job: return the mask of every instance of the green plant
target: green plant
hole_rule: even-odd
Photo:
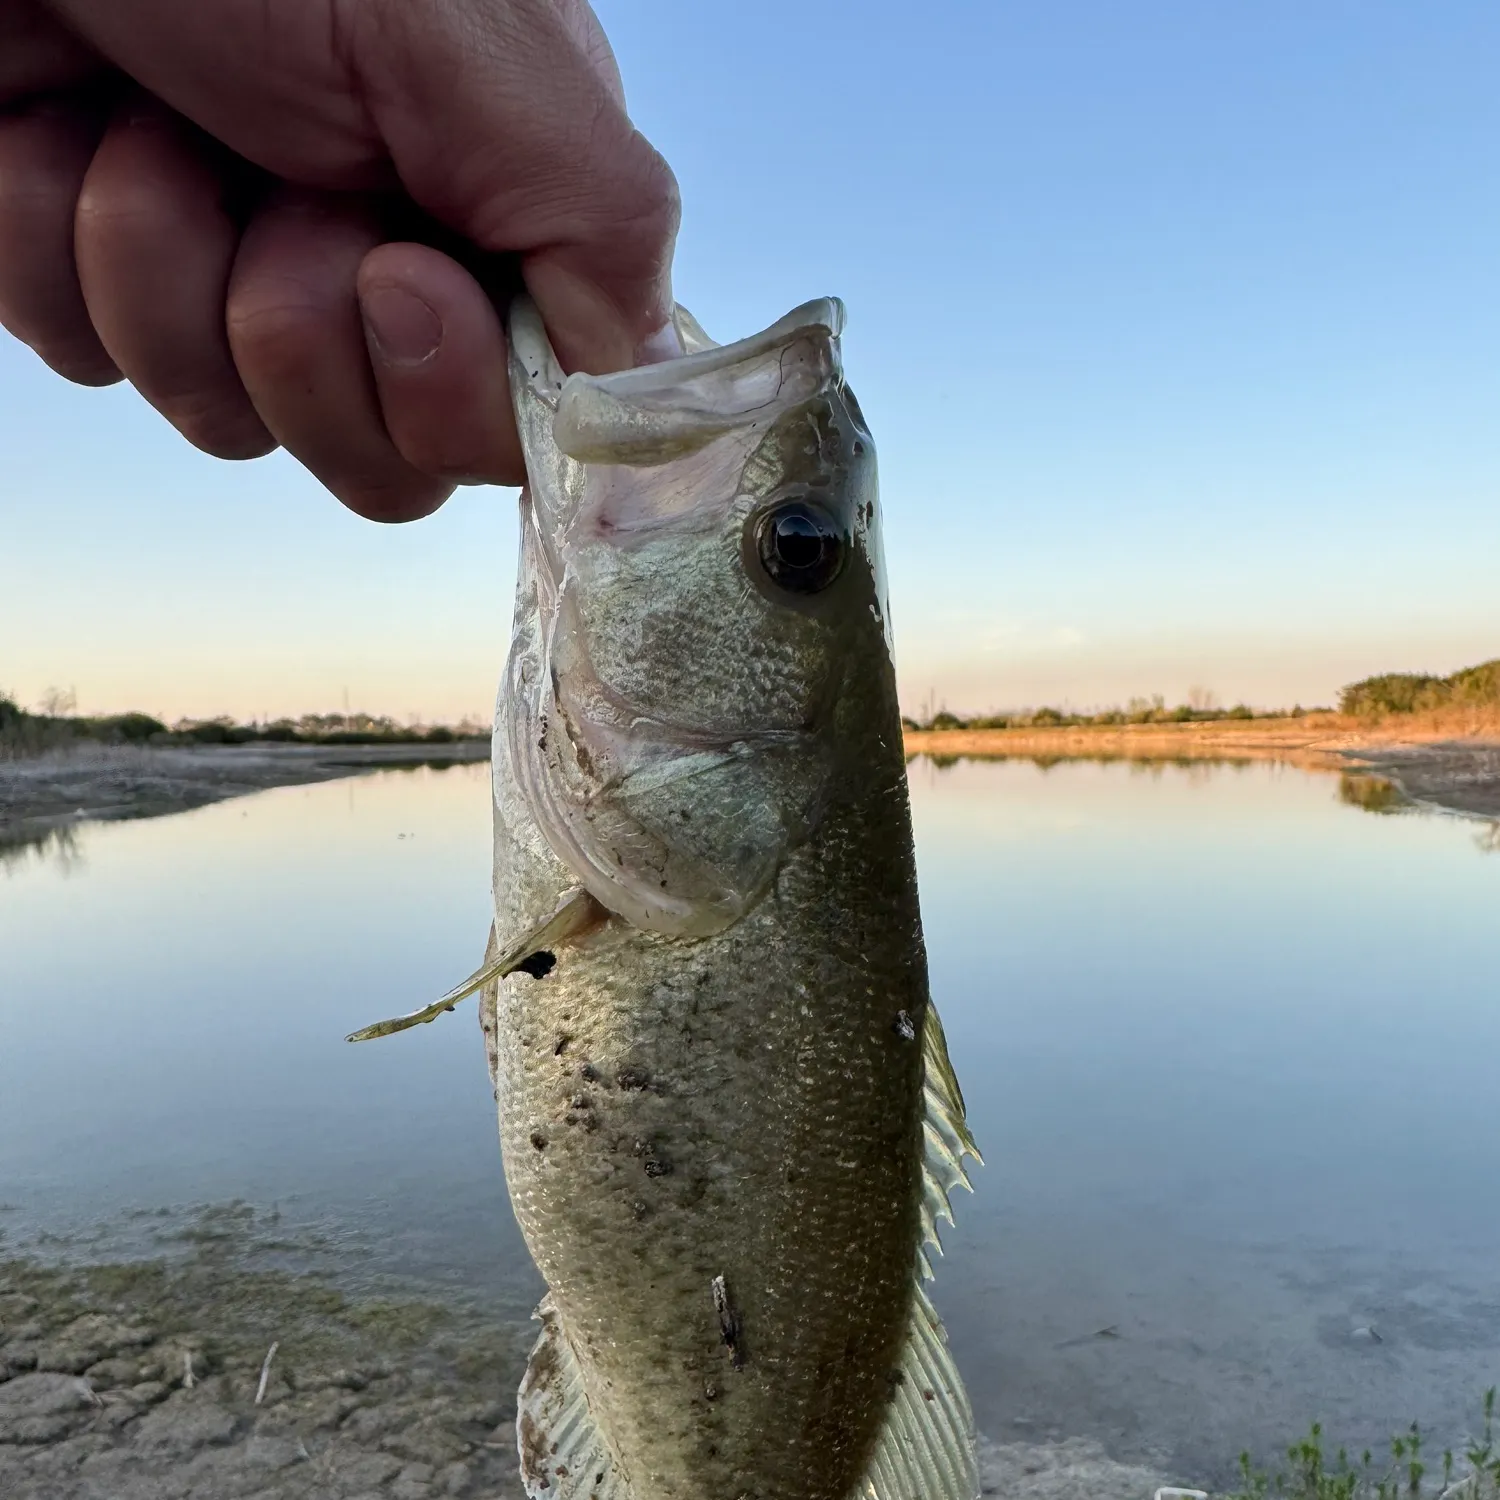
[[[1392,673],[1373,676],[1345,687],[1340,694],[1340,710],[1347,714],[1369,717],[1384,714],[1403,714],[1435,710],[1452,703],[1478,707],[1500,704],[1500,658],[1441,677],[1425,673]]]
[[[1435,1500],[1447,1493],[1469,1500],[1500,1500],[1500,1454],[1495,1445],[1496,1387],[1491,1387],[1483,1396],[1481,1436],[1470,1441],[1464,1452],[1466,1470],[1459,1475],[1452,1450],[1443,1452],[1439,1483],[1429,1487],[1430,1466],[1424,1459],[1424,1438],[1417,1422],[1390,1443],[1390,1459],[1378,1467],[1370,1450],[1363,1451],[1358,1465],[1352,1464],[1345,1448],[1339,1448],[1331,1460],[1325,1454],[1322,1425],[1313,1423],[1308,1436],[1286,1449],[1290,1468],[1272,1474],[1254,1464],[1248,1451],[1239,1458],[1239,1486],[1226,1500],[1383,1500]]]

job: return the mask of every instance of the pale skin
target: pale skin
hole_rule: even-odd
[[[222,459],[249,459],[283,446],[351,509],[375,521],[405,521],[431,513],[462,483],[520,484],[524,474],[510,397],[502,303],[519,276],[539,306],[565,368],[603,372],[672,355],[670,263],[678,216],[676,184],[666,164],[629,121],[611,48],[585,0],[0,0],[0,322],[63,378],[94,387],[126,380],[193,445]]]

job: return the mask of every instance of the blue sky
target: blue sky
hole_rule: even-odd
[[[634,116],[679,172],[685,207],[677,292],[718,338],[751,333],[806,297],[834,291],[850,304],[845,363],[878,439],[903,701],[973,709],[1053,702],[1089,705],[1207,685],[1228,701],[1325,703],[1352,677],[1395,667],[1447,670],[1500,652],[1500,91],[1500,8],[1470,0],[1426,8],[1383,1],[1207,6],[1195,0],[934,6],[606,0],[598,8],[618,50]],[[0,343],[0,684],[34,700],[49,684],[74,685],[84,708],[251,714],[354,706],[433,718],[488,711],[506,640],[514,564],[513,494],[471,490],[416,526],[382,530],[344,512],[282,456],[235,468],[193,454],[127,391],[74,392],[9,341]]]

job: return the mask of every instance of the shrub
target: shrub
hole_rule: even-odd
[[[129,712],[119,715],[108,716],[93,720],[82,721],[81,726],[83,732],[108,742],[144,743],[150,741],[155,735],[167,733],[166,725],[152,716],[138,712]]]

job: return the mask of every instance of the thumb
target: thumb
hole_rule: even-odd
[[[677,186],[670,169],[626,115],[612,56],[591,12],[578,0],[559,6],[550,0],[455,0],[417,7],[404,0],[374,0],[355,11],[352,57],[367,106],[406,190],[423,207],[486,251],[516,254],[564,367],[602,373],[676,352],[669,268],[679,217]]]

